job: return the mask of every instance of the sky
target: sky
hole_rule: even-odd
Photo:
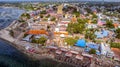
[[[57,0],[0,0],[1,1],[59,1]],[[120,2],[120,0],[105,0],[104,1],[113,2]],[[78,1],[102,1],[104,0],[77,0]],[[61,1],[66,1],[68,0],[60,0]],[[72,1],[75,1],[77,1],[75,0],[73,0]],[[72,0],[70,0],[67,1],[71,1]]]

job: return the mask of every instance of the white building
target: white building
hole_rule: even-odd
[[[112,58],[114,56],[114,52],[112,51],[111,50],[109,45],[104,43],[101,43],[101,54],[106,56],[107,57],[111,57]]]

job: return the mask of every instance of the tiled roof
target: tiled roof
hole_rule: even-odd
[[[26,33],[29,34],[36,34],[34,35],[42,34],[46,34],[47,36],[48,32],[45,30],[30,30]]]

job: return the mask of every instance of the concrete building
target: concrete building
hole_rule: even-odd
[[[101,49],[101,54],[106,56],[107,57],[111,57],[111,59],[114,55],[113,51],[111,51],[110,46],[107,45],[109,44],[101,43],[101,47],[100,45]]]

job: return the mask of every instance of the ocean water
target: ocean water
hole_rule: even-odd
[[[2,29],[6,27],[13,21],[19,18],[20,15],[24,12],[26,11],[16,8],[8,7],[0,7],[0,29]]]

